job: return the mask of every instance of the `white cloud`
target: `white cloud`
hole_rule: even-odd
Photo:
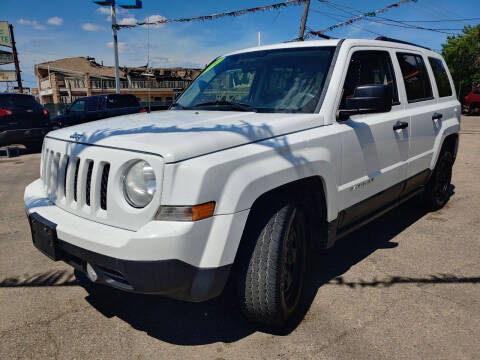
[[[124,42],[118,42],[118,49],[119,53],[121,53],[125,52],[128,48],[127,44]],[[106,45],[107,47],[112,48],[113,48],[113,42],[108,42]]]
[[[118,23],[118,24],[123,25],[136,25],[137,21],[138,20],[134,17],[128,17],[126,18],[122,18]]]
[[[148,17],[144,19],[144,22],[154,23],[159,21],[166,20],[166,18],[165,17],[161,15],[156,14],[154,15],[148,16]],[[165,24],[157,24],[155,25],[149,25],[154,28],[159,28],[163,26]]]
[[[105,29],[105,28],[99,25],[91,23],[85,23],[82,25],[82,29],[86,31],[90,31],[94,32],[99,31]]]
[[[56,25],[58,26],[62,25],[63,21],[63,19],[59,17],[55,17],[57,16],[53,17],[52,17],[48,19],[47,23],[52,25]]]
[[[110,15],[111,11],[110,7],[102,6],[100,6],[96,11],[96,12],[101,14]]]
[[[37,23],[39,22],[35,20],[30,20],[21,18],[18,21],[19,24],[32,26],[37,30],[45,30],[45,26],[41,24]]]
[[[95,11],[100,14],[109,15],[111,14],[111,10],[110,6],[101,6]],[[126,9],[120,8],[116,8],[116,13],[119,14],[125,14],[129,11]]]

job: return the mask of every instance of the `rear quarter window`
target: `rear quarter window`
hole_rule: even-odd
[[[12,108],[16,107],[33,109],[37,109],[42,107],[35,99],[33,96],[23,95],[7,94],[3,94],[5,95],[0,95],[0,106]]]
[[[453,94],[449,79],[445,68],[442,60],[435,58],[429,57],[429,62],[431,66],[437,86],[439,94],[439,97],[447,97]]]
[[[397,53],[397,57],[399,62],[406,90],[408,102],[413,102],[429,100],[433,98],[432,90],[430,80],[422,56],[415,54],[401,53]]]

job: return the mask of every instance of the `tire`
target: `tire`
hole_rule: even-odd
[[[240,255],[237,277],[237,292],[243,312],[250,321],[277,328],[285,326],[298,309],[305,276],[307,241],[306,221],[304,213],[300,205],[291,204],[283,205],[263,216],[257,211],[251,224],[247,225],[246,233],[248,238],[244,239],[245,245]]]
[[[437,163],[430,179],[426,186],[424,197],[425,203],[428,209],[433,211],[441,208],[448,202],[450,195],[450,187],[452,174],[453,160],[453,156],[448,150],[444,150],[439,156]]]
[[[473,115],[478,114],[480,113],[480,103],[474,103],[470,105],[469,111],[469,115]]]

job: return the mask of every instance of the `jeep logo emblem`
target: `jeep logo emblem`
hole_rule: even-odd
[[[82,135],[76,132],[74,134],[70,135],[70,138],[76,141],[79,141],[82,137]]]

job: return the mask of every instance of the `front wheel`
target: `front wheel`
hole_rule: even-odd
[[[448,150],[444,150],[439,156],[437,163],[430,179],[426,186],[425,193],[425,203],[430,210],[437,210],[443,207],[449,199],[450,195],[450,187],[452,174],[453,160],[452,154]]]
[[[270,211],[270,215],[252,214],[257,217],[246,231],[248,238],[244,240],[248,243],[241,254],[237,284],[238,293],[242,308],[247,318],[251,321],[274,327],[282,327],[294,315],[297,309],[302,291],[305,274],[307,239],[306,222],[303,210],[300,206],[293,204],[287,204],[277,210]]]

